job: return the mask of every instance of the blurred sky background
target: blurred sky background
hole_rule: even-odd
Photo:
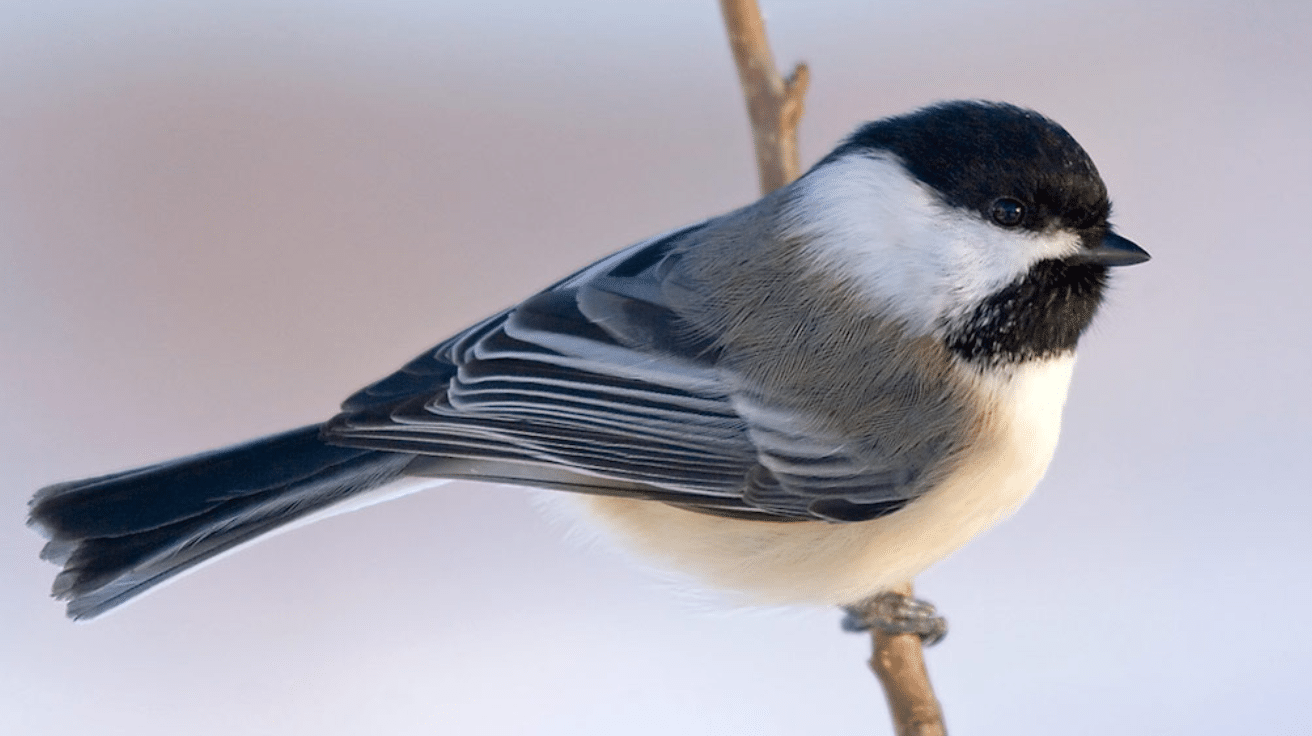
[[[42,541],[22,525],[30,492],[56,481],[117,470],[324,419],[342,398],[453,332],[615,248],[751,201],[756,183],[744,108],[715,2],[703,0],[509,2],[4,0],[0,11],[0,478],[0,732],[18,734],[790,734],[891,732],[880,691],[864,664],[869,641],[840,633],[836,610],[728,611],[692,601],[616,553],[570,543],[520,489],[457,484],[305,528],[243,551],[100,621],[74,626],[46,596],[55,569],[36,558]],[[951,97],[988,97],[1031,106],[1061,121],[1091,153],[1114,195],[1116,227],[1154,254],[1151,263],[1123,271],[1081,354],[1060,448],[1047,478],[1023,511],[917,581],[950,619],[953,633],[927,657],[952,732],[963,734],[1274,734],[1312,732],[1312,484],[1307,473],[1312,420],[1312,248],[1305,219],[1312,193],[1312,5],[1307,2],[764,1],[778,63],[807,59],[814,74],[801,136],[804,163],[814,162],[857,123]]]

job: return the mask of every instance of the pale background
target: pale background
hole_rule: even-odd
[[[516,489],[458,484],[302,530],[254,547],[103,620],[74,626],[45,595],[55,569],[37,560],[40,539],[22,526],[29,493],[50,482],[132,466],[326,418],[341,398],[456,330],[620,245],[749,202],[756,182],[738,86],[712,0],[504,2],[7,1],[0,5],[0,363],[0,732],[16,734],[720,734],[887,733],[884,704],[863,662],[868,641],[839,633],[836,611],[721,612],[680,595],[616,554],[570,544]],[[1312,731],[1312,485],[1309,481],[1312,255],[1307,229],[1312,161],[1309,2],[765,1],[779,63],[805,58],[815,71],[801,147],[811,163],[858,122],[955,96],[997,98],[1035,107],[1064,123],[1096,159],[1116,199],[1115,224],[1154,255],[1152,263],[1123,271],[1082,353],[1056,463],[1020,515],[922,577],[919,589],[948,613],[954,629],[928,661],[955,734],[1292,734]]]

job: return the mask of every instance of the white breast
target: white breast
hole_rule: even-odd
[[[816,522],[777,523],[728,519],[687,511],[659,503],[607,497],[570,496],[589,520],[596,522],[618,542],[663,569],[687,575],[706,586],[738,594],[744,603],[767,604],[806,603],[849,604],[909,580],[1018,508],[1046,471],[1057,442],[1061,415],[1074,362],[1073,354],[1014,367],[1008,375],[973,378],[985,406],[986,425],[970,455],[944,483],[897,512],[872,521],[852,524]]]

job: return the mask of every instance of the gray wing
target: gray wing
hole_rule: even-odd
[[[726,367],[716,343],[692,329],[666,297],[666,283],[687,241],[699,237],[702,224],[627,248],[438,345],[393,374],[350,397],[323,433],[334,444],[418,454],[409,471],[441,477],[471,478],[659,500],[704,512],[773,520],[863,521],[898,509],[912,498],[916,468],[899,467],[896,458],[873,458],[849,451],[841,440],[796,430],[807,423],[789,412],[775,411]]]

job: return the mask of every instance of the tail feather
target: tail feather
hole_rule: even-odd
[[[131,471],[50,486],[38,492],[32,500],[29,523],[49,538],[41,556],[64,567],[53,588],[55,597],[68,600],[68,616],[78,619],[95,617],[189,569],[272,530],[398,478],[414,456],[333,446],[320,440],[318,424],[239,445]]]

